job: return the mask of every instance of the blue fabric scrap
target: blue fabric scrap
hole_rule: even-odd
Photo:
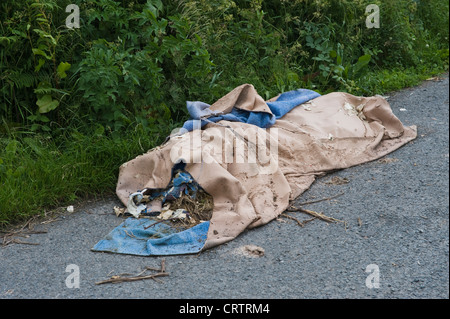
[[[152,189],[145,189],[141,191],[142,193],[150,196],[150,200],[154,199],[161,196],[163,205],[167,200],[172,200],[178,198],[183,192],[185,195],[189,195],[193,198],[195,198],[197,191],[201,188],[191,175],[187,171],[178,170],[173,173],[174,175],[171,181],[166,189],[160,189],[156,190]]]
[[[98,252],[106,252],[144,256],[176,255],[185,254],[197,253],[201,251],[206,241],[209,227],[209,221],[203,222],[185,230],[180,231],[169,225],[162,223],[155,224],[154,226],[148,227],[157,221],[151,219],[130,217],[121,224],[115,228],[103,239],[98,242],[91,250]]]
[[[306,89],[299,89],[283,93],[278,97],[276,101],[270,102],[266,102],[270,109],[277,119],[281,118],[295,107],[320,96],[320,94],[314,91]]]
[[[175,255],[195,253],[199,252],[203,247],[206,241],[209,227],[209,221],[201,223],[190,228],[179,228],[163,223],[158,223],[152,226],[151,225],[159,220],[143,218],[137,219],[133,217],[129,217],[95,245],[92,250],[97,251],[136,255],[145,256],[168,255]],[[172,171],[172,179],[168,186],[164,189],[145,189],[137,193],[134,199],[138,205],[145,194],[154,199],[161,196],[163,205],[166,201],[174,200],[184,194],[195,198],[199,189],[201,188],[191,175],[183,170],[186,163],[180,163],[175,165]],[[147,216],[154,216],[154,212],[149,212],[146,210],[140,214]]]
[[[320,94],[314,91],[306,89],[298,89],[283,93],[278,97],[276,101],[266,103],[269,107],[272,113],[260,112],[254,112],[233,108],[230,113],[222,114],[210,110],[210,105],[203,102],[197,101],[193,102],[189,101],[187,103],[187,109],[190,115],[190,119],[184,123],[183,128],[186,131],[190,131],[201,128],[210,122],[217,122],[222,120],[238,122],[255,125],[262,128],[268,128],[275,124],[276,120],[283,117],[287,113],[297,106],[315,98],[320,96]]]

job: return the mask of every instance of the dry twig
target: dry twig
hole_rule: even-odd
[[[151,224],[147,226],[144,226],[144,229],[147,229],[155,225],[163,222],[173,220],[171,219],[163,219],[159,221],[155,221],[157,222]]]
[[[114,276],[109,279],[108,279],[94,283],[97,285],[108,283],[130,282],[135,281],[149,279],[154,279],[157,277],[166,276],[170,275],[167,273],[157,273],[155,274],[143,276],[127,277]]]
[[[158,269],[150,267],[145,267],[143,271],[136,275],[132,276],[128,274],[124,274],[112,276],[111,278],[101,281],[94,283],[97,285],[108,283],[130,282],[135,281],[148,279],[152,279],[156,281],[161,282],[156,278],[159,277],[167,276],[170,274],[166,272],[165,265],[165,259],[161,259],[161,265],[160,269]],[[158,271],[157,273],[149,275],[144,275],[144,273],[148,270]]]
[[[322,213],[317,212],[300,207],[290,206],[292,207],[288,208],[288,211],[292,212],[296,212],[298,211],[303,212],[312,216],[318,218],[327,222],[332,222],[330,223],[337,222],[343,222],[343,221],[330,217],[327,216]]]
[[[309,222],[317,218],[323,220],[327,222],[343,222],[343,221],[327,216],[322,213],[317,212],[303,208],[302,206],[306,205],[320,202],[333,199],[343,195],[345,193],[339,193],[339,194],[329,197],[324,198],[322,199],[304,202],[299,204],[301,206],[291,206],[285,210],[288,212],[302,212],[310,215],[314,217],[313,218],[309,220],[301,222],[295,218],[289,215],[283,213],[282,216],[284,216],[291,219],[296,220],[298,224],[302,227],[303,227],[305,223]]]
[[[15,243],[17,244],[38,245],[40,245],[37,243],[28,242],[15,238],[17,237],[21,237],[28,238],[30,234],[38,234],[47,233],[47,231],[45,230],[33,230],[34,226],[33,222],[35,221],[36,217],[32,217],[32,218],[28,220],[25,224],[23,224],[21,228],[17,230],[8,232],[2,232],[5,234],[0,236],[3,240],[1,245],[4,246]]]
[[[293,220],[296,221],[299,226],[302,227],[304,226],[304,224],[296,218],[285,213],[282,213],[279,215]]]
[[[336,195],[329,197],[317,200],[310,201],[301,203],[300,202],[299,206],[303,206],[306,205],[320,202],[333,199],[343,195],[345,193],[341,192],[343,193],[340,193]]]

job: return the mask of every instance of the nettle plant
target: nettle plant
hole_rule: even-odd
[[[144,2],[103,0],[84,1],[80,0],[27,0],[16,2],[7,0],[1,3],[0,54],[0,114],[10,126],[28,124],[32,131],[45,131],[51,134],[54,129],[71,126],[74,122],[81,123],[94,122],[117,131],[131,123],[140,123],[145,127],[152,127],[151,123],[160,122],[166,124],[185,116],[185,101],[200,91],[211,80],[208,76],[213,67],[208,51],[204,48],[201,38],[190,32],[191,25],[181,15],[164,8],[161,0],[148,0]],[[68,28],[66,19],[71,12],[66,12],[67,6],[76,6],[79,20],[79,28]]]
[[[0,39],[0,46],[2,47],[0,68],[2,76],[0,76],[1,92],[3,99],[0,103],[0,110],[4,119],[9,123],[32,123],[31,129],[36,130],[40,128],[47,132],[51,129],[46,125],[51,119],[45,115],[57,108],[69,93],[65,82],[71,65],[60,52],[65,50],[66,39],[62,39],[65,30],[57,27],[60,17],[61,9],[54,0],[28,0],[15,3],[8,1],[2,4],[2,19]]]
[[[93,9],[87,20],[87,24],[97,27],[98,32],[105,37],[90,42],[78,69],[79,75],[77,90],[81,95],[84,102],[85,111],[115,131],[134,121],[140,122],[145,126],[159,122],[167,122],[185,114],[184,108],[188,89],[211,72],[212,66],[207,50],[202,47],[201,39],[196,36],[188,36],[190,27],[187,21],[176,15],[165,18],[162,15],[163,6],[160,0],[148,1],[140,11],[133,11],[109,0],[98,0],[89,5],[100,6],[102,11]]]

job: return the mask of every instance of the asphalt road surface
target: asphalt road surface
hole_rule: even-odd
[[[160,267],[163,257],[143,257],[95,252],[91,251],[92,247],[123,220],[113,214],[113,206],[120,204],[116,198],[107,199],[76,206],[74,212],[56,216],[55,220],[40,221],[34,227],[34,231],[47,231],[15,239],[37,245],[13,243],[0,248],[0,299],[84,298],[213,299],[372,299],[449,299],[449,81],[447,74],[440,79],[427,81],[418,86],[390,94],[388,99],[394,112],[405,125],[418,125],[418,138],[382,159],[333,173],[319,179],[296,202],[302,202],[320,199],[343,193],[340,197],[304,206],[345,222],[329,223],[316,219],[300,227],[294,219],[281,218],[261,227],[247,231],[231,242],[195,255],[164,256],[168,276],[131,282],[95,284],[112,276],[126,273],[137,274],[147,267]],[[247,245],[254,245],[264,250],[263,256],[247,255],[242,248]],[[300,213],[288,213],[300,220],[309,220],[311,216]]]

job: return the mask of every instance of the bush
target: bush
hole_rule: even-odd
[[[65,15],[64,8],[70,1],[60,1],[59,5],[53,0],[32,0],[13,2],[9,0],[1,5],[3,9],[1,42],[2,46],[1,91],[3,98],[0,104],[1,116],[9,122],[31,125],[33,131],[40,129],[51,132],[52,126],[69,126],[75,120],[102,123],[118,130],[135,121],[148,125],[159,119],[162,124],[174,118],[178,119],[185,115],[184,105],[193,84],[202,82],[212,67],[207,49],[203,48],[199,38],[187,36],[189,26],[183,18],[176,14],[166,17],[162,16],[163,5],[159,0],[138,4],[129,1],[117,2],[110,0],[99,0],[87,2],[72,1],[79,5],[82,22],[80,29],[69,30],[63,26]]]
[[[444,68],[448,63],[448,1],[374,1],[380,8],[380,28],[367,28],[365,24],[367,3],[363,1],[337,0],[269,0],[181,0],[164,3],[160,0],[136,1],[93,0],[88,2],[79,0],[6,0],[1,3],[1,36],[0,115],[10,124],[25,125],[33,131],[57,132],[57,128],[84,123],[100,123],[118,131],[139,122],[150,129],[169,122],[180,121],[186,117],[185,100],[200,99],[210,103],[241,83],[253,83],[264,97],[268,98],[281,92],[302,87],[311,88],[323,93],[335,90],[343,90],[355,93],[367,93],[357,85],[368,71],[374,72],[386,69],[416,68],[425,65]],[[65,7],[72,2],[80,7],[81,29],[67,29],[64,25],[66,16]]]

